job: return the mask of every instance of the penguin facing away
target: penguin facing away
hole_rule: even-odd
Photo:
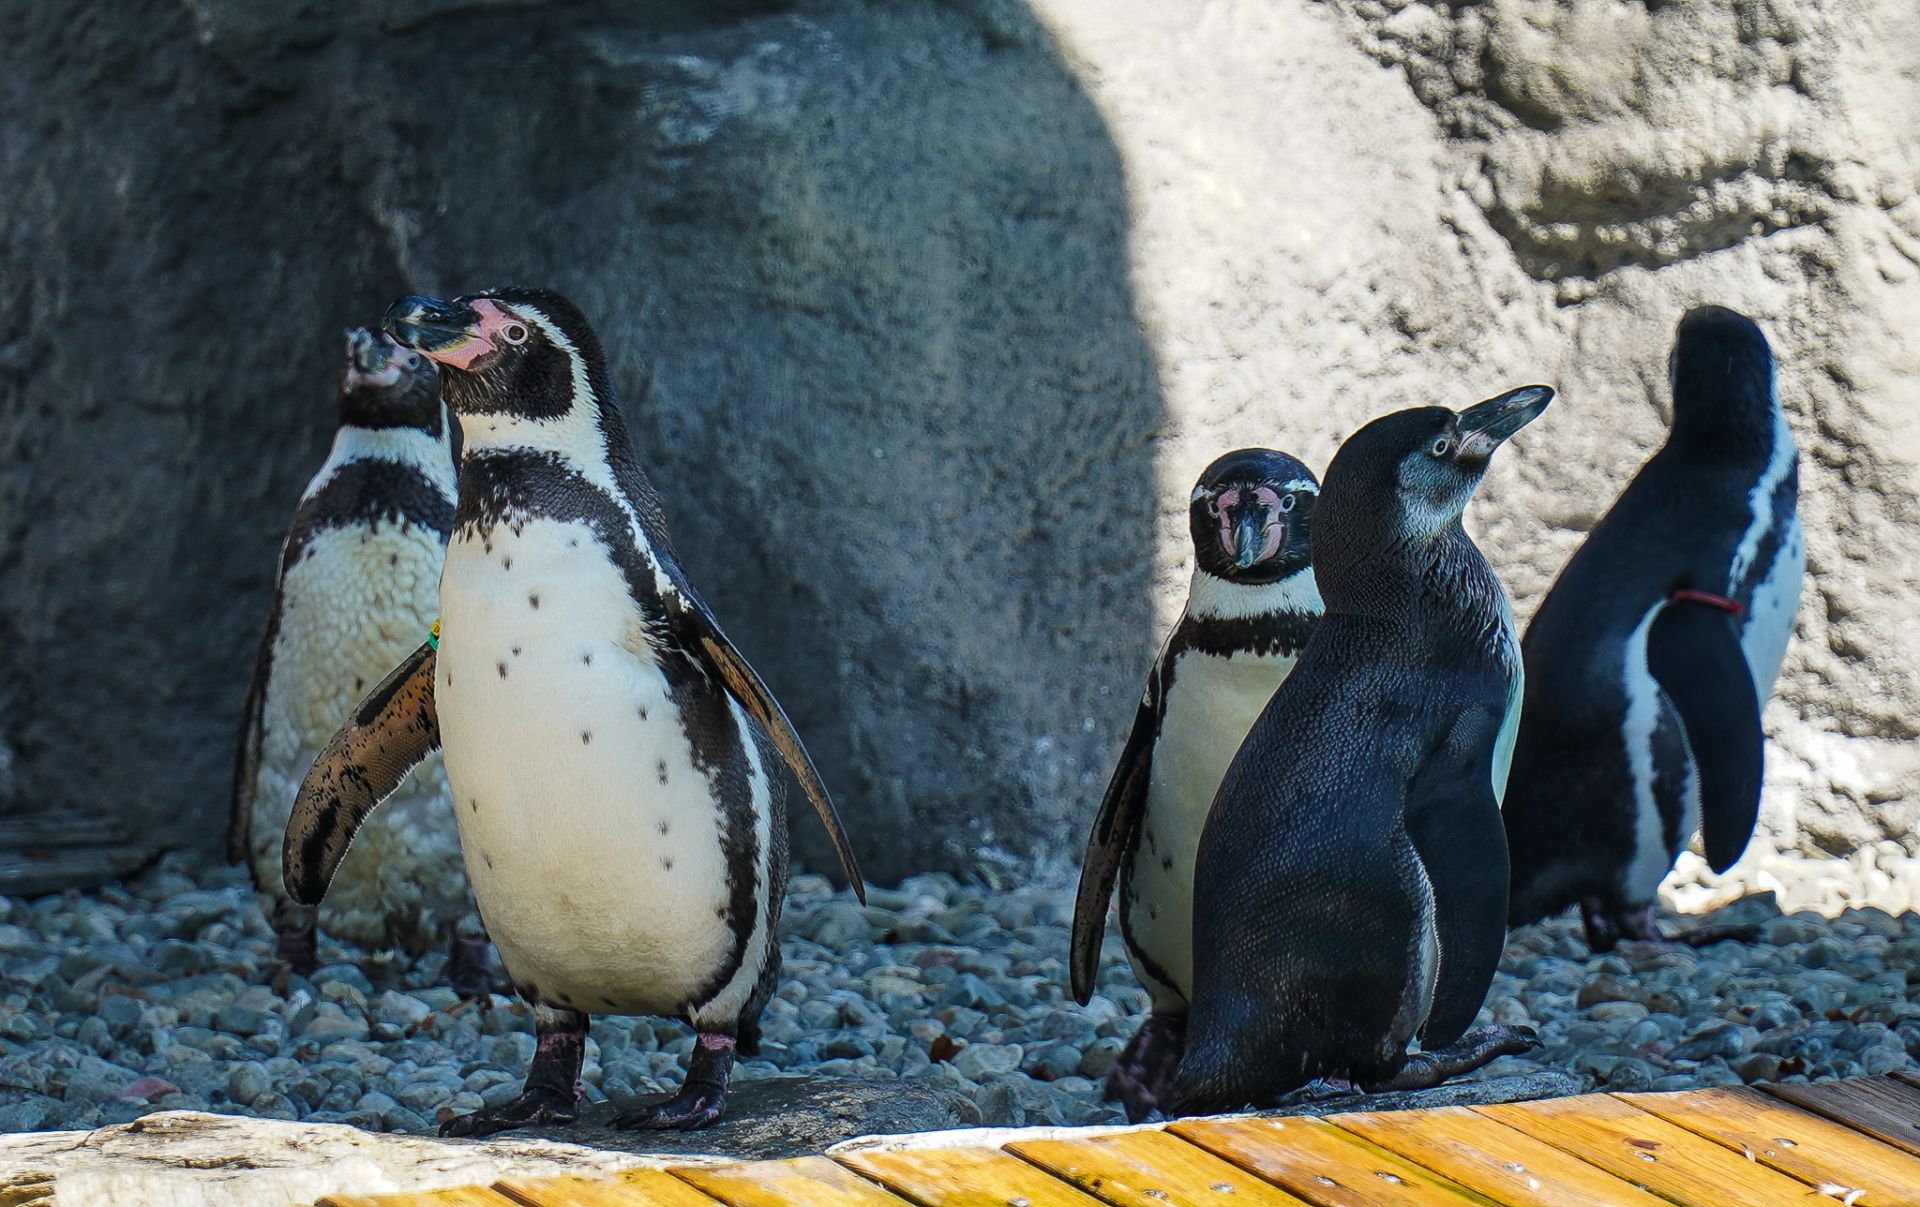
[[[1650,909],[1658,887],[1697,828],[1714,871],[1726,871],[1742,854],[1757,820],[1763,768],[1762,710],[1779,671],[1798,607],[1806,556],[1797,514],[1797,451],[1778,400],[1774,359],[1760,327],[1735,311],[1706,305],[1680,320],[1669,362],[1674,418],[1667,443],[1649,459],[1567,564],[1536,612],[1524,641],[1528,685],[1504,819],[1514,863],[1510,923],[1527,924],[1578,902],[1592,949],[1608,950],[1620,939],[1658,939]],[[1727,936],[1716,930],[1685,936],[1692,942]]]
[[[410,649],[435,615],[440,569],[454,518],[454,465],[433,362],[375,331],[348,331],[337,430],[330,454],[302,494],[283,548],[273,605],[244,707],[229,819],[228,856],[248,866],[257,888],[271,897],[282,959],[291,971],[310,974],[316,966],[315,911],[288,898],[281,875],[280,843],[303,775],[355,704]],[[338,937],[371,947],[398,947],[418,956],[435,939],[453,931],[472,907],[439,758],[425,760],[341,867],[319,922]],[[457,935],[451,974],[464,994],[485,990],[485,941]]]
[[[1074,998],[1085,1005],[1093,991],[1109,900],[1119,878],[1121,932],[1134,972],[1152,998],[1152,1013],[1114,1065],[1106,1085],[1137,1123],[1163,1099],[1181,1051],[1190,990],[1194,858],[1204,820],[1225,769],[1273,692],[1286,677],[1323,608],[1309,562],[1311,516],[1319,485],[1310,470],[1294,457],[1254,447],[1225,454],[1204,469],[1190,496],[1189,519],[1196,560],[1187,604],[1153,667],[1131,731],[1096,816],[1084,856],[1072,935],[1071,970]]]
[[[286,881],[297,900],[318,900],[354,832],[406,768],[441,746],[466,861],[481,914],[517,991],[533,1006],[538,1044],[522,1095],[505,1104],[449,1120],[442,1133],[464,1137],[575,1118],[589,1013],[684,1017],[699,1033],[684,1086],[666,1101],[626,1111],[618,1127],[697,1128],[722,1114],[736,1043],[751,1052],[781,964],[777,927],[788,869],[779,759],[788,765],[826,826],[849,878],[864,901],[858,868],[827,793],[786,716],[689,584],[670,543],[661,503],[635,457],[597,337],[573,304],[545,290],[504,289],[445,302],[414,296],[389,309],[387,330],[442,365],[443,395],[463,427],[457,514],[441,584],[439,644],[419,646],[364,702],[309,774],[285,838]]]
[[[1313,570],[1326,610],[1289,675],[1262,712],[1224,776],[1201,837],[1194,886],[1193,981],[1186,1050],[1174,1080],[1174,1107],[1184,1114],[1263,1105],[1317,1078],[1372,1088],[1421,1088],[1533,1043],[1531,1034],[1501,1027],[1466,1034],[1484,998],[1504,943],[1507,861],[1498,810],[1523,673],[1505,591],[1459,521],[1496,448],[1545,409],[1553,391],[1530,385],[1459,412],[1430,406],[1373,420],[1345,442],[1326,471],[1314,516]]]

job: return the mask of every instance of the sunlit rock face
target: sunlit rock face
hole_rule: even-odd
[[[1782,394],[1801,447],[1809,584],[1770,724],[1765,844],[1818,852],[1919,839],[1920,593],[1920,338],[1920,17],[1906,0],[1492,0],[1444,5],[1383,0],[1097,0],[591,4],[355,3],[287,10],[263,0],[200,0],[162,12],[35,13],[0,48],[0,214],[0,749],[13,752],[9,810],[88,807],[135,817],[157,841],[211,841],[218,824],[236,713],[288,512],[326,444],[336,335],[406,291],[446,294],[512,282],[558,286],[595,317],[689,572],[796,719],[877,878],[932,865],[1067,868],[1124,737],[1144,672],[1185,591],[1187,493],[1198,470],[1227,447],[1265,443],[1323,465],[1342,436],[1381,411],[1416,403],[1465,404],[1527,380],[1554,383],[1561,400],[1499,460],[1470,521],[1525,616],[1583,533],[1665,433],[1665,346],[1684,307],[1716,300],[1760,317],[1783,358]],[[802,854],[822,863],[813,825],[795,819]]]

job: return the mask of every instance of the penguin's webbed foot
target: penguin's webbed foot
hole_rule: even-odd
[[[702,1031],[698,1036],[685,1081],[678,1092],[664,1101],[634,1108],[617,1116],[611,1123],[615,1128],[647,1130],[695,1130],[717,1121],[724,1112],[735,1049],[735,1036]]]
[[[1182,1015],[1156,1013],[1148,1017],[1117,1058],[1106,1079],[1106,1097],[1121,1102],[1130,1123],[1140,1123],[1157,1110],[1163,1110],[1172,1102],[1172,1083],[1185,1048],[1186,1017]]]
[[[439,1129],[443,1137],[480,1137],[520,1127],[574,1123],[584,1088],[579,1079],[584,1057],[589,1021],[587,1015],[567,1009],[550,1008],[536,1002],[533,1007],[537,1045],[522,1093],[507,1103],[447,1119]]]
[[[319,966],[317,955],[317,930],[312,924],[304,925],[284,925],[277,928],[276,956],[293,973],[309,977]]]
[[[1665,941],[1690,947],[1701,947],[1724,941],[1747,943],[1757,942],[1761,936],[1761,927],[1754,924],[1720,924],[1695,927],[1665,936]]]
[[[1754,942],[1760,937],[1760,927],[1748,924],[1713,925],[1697,927],[1669,935],[1663,934],[1649,905],[1627,908],[1611,907],[1595,897],[1581,901],[1581,911],[1590,948],[1595,954],[1611,951],[1621,941],[1676,944],[1692,947],[1704,946],[1723,941]]]
[[[1539,1045],[1538,1035],[1532,1028],[1494,1025],[1470,1031],[1452,1046],[1438,1051],[1413,1053],[1399,1073],[1388,1082],[1367,1087],[1372,1092],[1417,1090],[1431,1088],[1449,1079],[1476,1070],[1500,1056],[1523,1053]]]
[[[450,941],[446,975],[450,986],[463,1001],[483,1001],[496,992],[504,992],[494,981],[488,938],[483,934],[455,933]]]
[[[439,1129],[440,1136],[455,1138],[475,1138],[523,1127],[550,1124],[571,1124],[577,1119],[577,1097],[551,1086],[530,1086],[515,1098],[497,1107],[483,1109],[448,1119]]]

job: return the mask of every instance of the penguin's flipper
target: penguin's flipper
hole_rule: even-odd
[[[265,700],[271,661],[272,645],[277,623],[277,612],[276,623],[269,626],[259,646],[243,709],[234,768],[226,844],[228,861],[245,863],[251,869],[252,816],[262,749]]]
[[[1723,607],[1682,598],[1663,605],[1652,624],[1647,638],[1647,668],[1680,717],[1696,770],[1701,808],[1701,827],[1707,861],[1717,874],[1727,871],[1744,851],[1757,820],[1763,774],[1764,736],[1760,719],[1760,706],[1732,616]]]
[[[1109,902],[1124,859],[1143,816],[1150,777],[1154,741],[1161,718],[1162,694],[1157,663],[1127,739],[1092,826],[1083,857],[1071,934],[1070,965],[1071,988],[1076,1001],[1083,1005],[1090,1000],[1095,982]]]
[[[1431,1008],[1419,1034],[1423,1049],[1450,1047],[1465,1034],[1482,1006],[1505,945],[1510,871],[1504,823],[1492,791],[1490,765],[1505,718],[1486,707],[1465,710],[1418,767],[1408,785],[1405,825],[1432,887],[1441,960]]]
[[[438,653],[425,642],[373,689],[313,763],[299,790],[289,821],[283,849],[283,873],[288,891],[296,903],[318,905],[360,825],[391,794],[414,767],[440,746],[441,739],[433,688]]]
[[[693,643],[741,706],[764,728],[815,810],[832,843],[840,863],[859,901],[866,903],[864,883],[852,846],[826,787],[783,709],[744,657],[737,650],[702,603],[689,593],[695,605],[683,613],[694,624],[697,643]]]

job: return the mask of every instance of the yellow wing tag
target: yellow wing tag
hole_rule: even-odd
[[[440,622],[437,617],[430,629],[428,639],[428,644],[437,651],[441,634],[440,629]]]

